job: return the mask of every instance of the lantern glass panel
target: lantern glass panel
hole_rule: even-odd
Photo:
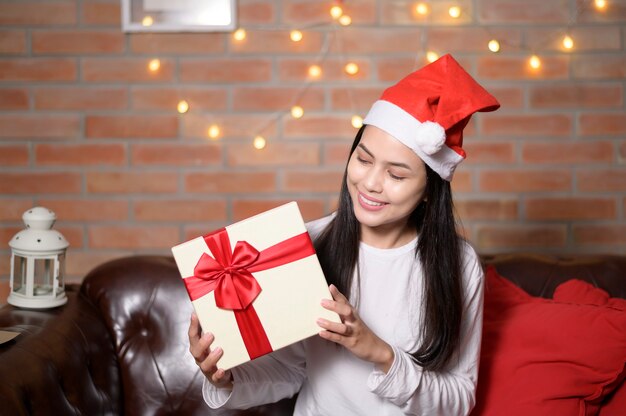
[[[40,296],[50,294],[52,291],[52,287],[54,275],[54,258],[34,259],[34,296]]]
[[[26,288],[27,259],[24,257],[18,255],[14,255],[14,263],[13,286],[13,291],[21,294],[25,294]]]
[[[65,266],[65,252],[64,252],[58,255],[58,266],[59,268],[57,277],[58,281],[58,288],[57,292],[58,294],[60,290],[64,290],[64,286]]]

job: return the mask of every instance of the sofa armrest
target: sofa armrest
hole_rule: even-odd
[[[21,309],[6,305],[0,309],[0,328],[21,333],[18,337],[0,346],[0,400],[3,414],[19,415],[36,414],[119,414],[122,400],[119,388],[119,373],[111,339],[94,307],[77,293],[77,287],[67,287],[68,303],[58,308],[47,310],[35,310]]]

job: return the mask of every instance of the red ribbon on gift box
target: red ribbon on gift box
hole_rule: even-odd
[[[244,344],[251,359],[273,351],[266,333],[253,306],[253,302],[262,290],[252,273],[277,267],[316,254],[308,232],[300,234],[260,251],[245,241],[238,241],[233,251],[226,228],[221,229],[203,237],[214,258],[204,252],[194,269],[194,275],[183,279],[191,300],[195,300],[214,290],[215,305],[223,309],[233,310]]]

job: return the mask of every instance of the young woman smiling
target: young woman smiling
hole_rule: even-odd
[[[340,315],[341,324],[318,319],[320,334],[227,371],[218,368],[222,351],[208,332],[202,335],[196,316],[192,317],[189,334],[191,352],[206,377],[203,389],[204,399],[210,407],[243,408],[276,401],[299,392],[294,415],[467,415],[474,406],[482,327],[483,275],[480,263],[473,249],[457,235],[450,184],[455,168],[466,157],[462,147],[462,131],[474,112],[497,110],[499,103],[468,75],[451,56],[447,55],[411,74],[384,92],[380,100],[374,103],[353,143],[343,179],[337,212],[307,225],[334,298],[320,301],[324,307]]]

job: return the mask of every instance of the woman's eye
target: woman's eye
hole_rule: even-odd
[[[357,159],[360,163],[365,164],[371,163],[369,161],[357,156]]]
[[[390,177],[395,180],[401,180],[405,179],[404,177],[395,175],[393,173],[389,172]]]

